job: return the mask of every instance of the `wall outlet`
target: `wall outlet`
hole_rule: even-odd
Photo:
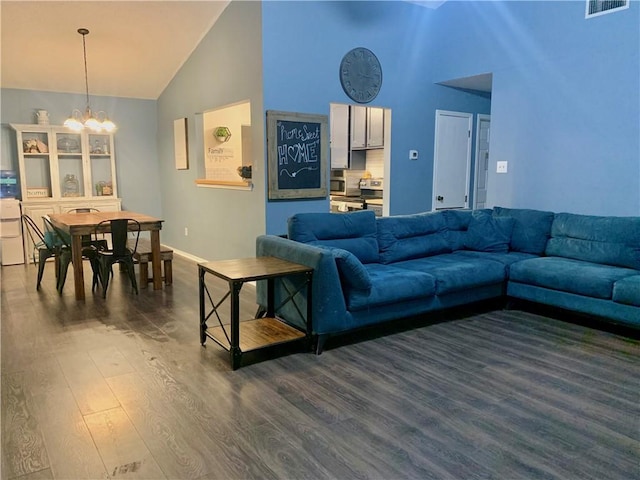
[[[188,236],[188,227],[184,227],[184,236]]]
[[[412,160],[417,160],[418,158],[418,151],[416,150],[410,150],[409,153],[409,159]]]
[[[508,169],[508,162],[506,161],[498,161],[497,164],[497,168],[496,172],[499,173],[507,173]]]

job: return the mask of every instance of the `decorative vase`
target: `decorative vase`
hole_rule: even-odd
[[[45,110],[38,110],[36,113],[37,124],[40,125],[49,125],[49,113]]]
[[[63,196],[68,197],[72,197],[79,196],[79,183],[77,178],[72,174],[67,174],[64,179],[63,186]]]

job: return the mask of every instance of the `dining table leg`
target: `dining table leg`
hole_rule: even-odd
[[[159,230],[152,230],[150,234],[151,246],[152,267],[153,277],[153,286],[154,290],[162,289],[161,255],[160,246],[160,234]]]
[[[72,235],[72,258],[74,277],[74,282],[75,296],[76,300],[84,300],[85,298],[84,280],[82,254],[82,235]]]

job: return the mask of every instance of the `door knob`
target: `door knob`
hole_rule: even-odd
[[[438,201],[442,202],[444,199],[444,197],[442,196],[437,196],[437,201]]]

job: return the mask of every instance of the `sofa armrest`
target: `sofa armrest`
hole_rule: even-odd
[[[312,322],[314,334],[322,334],[343,330],[347,314],[345,301],[335,260],[332,254],[329,250],[309,245],[273,235],[261,235],[256,238],[256,256],[271,256],[283,259],[310,267],[314,269],[312,293],[313,297]],[[286,320],[303,328],[305,324],[293,305],[287,304],[277,313]],[[266,306],[266,282],[257,282],[257,300],[259,305]],[[276,281],[276,301],[277,305],[289,295],[282,281]],[[306,312],[306,289],[296,296],[297,305],[301,312]]]

